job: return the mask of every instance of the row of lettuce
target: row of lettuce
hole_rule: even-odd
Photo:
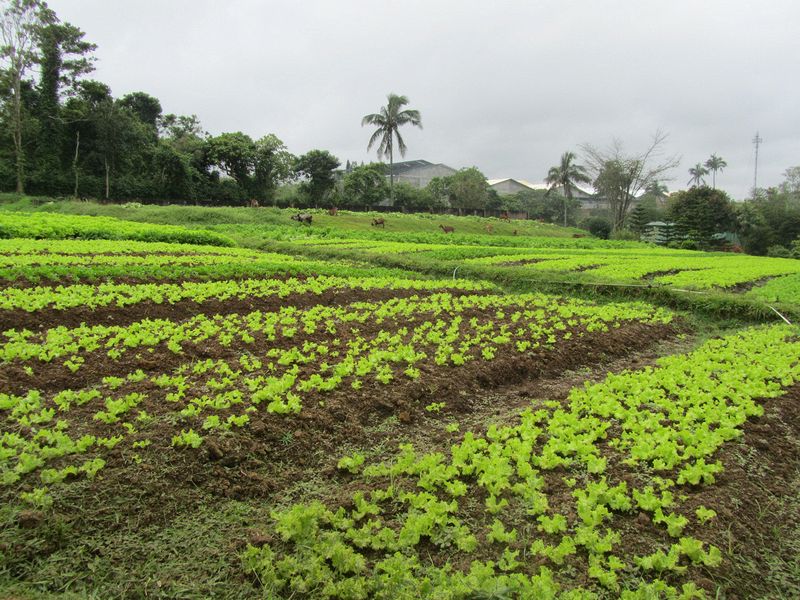
[[[210,245],[217,246],[235,246],[235,242],[225,235],[202,229],[191,229],[179,226],[141,223],[103,216],[89,216],[67,215],[46,212],[28,213],[3,212],[0,215],[0,239],[22,238],[43,239],[126,240]]]
[[[275,237],[261,231],[266,243],[282,251],[303,254],[334,255],[398,268],[444,271],[460,268],[462,275],[482,276],[487,271],[508,270],[511,277],[540,282],[549,280],[596,284],[628,284],[703,291],[720,290],[745,293],[751,299],[797,305],[800,276],[800,261],[732,254],[669,250],[637,243],[571,238],[523,238],[472,234],[455,237],[437,233],[420,234],[337,230],[329,235],[297,236],[305,230],[287,224],[283,242],[269,241]],[[301,272],[298,259],[231,248],[228,253],[220,250],[236,245],[230,237],[208,230],[128,221],[112,218],[40,213],[0,213],[0,238],[14,238],[0,242],[0,277],[7,280],[52,281],[94,280],[105,277],[199,279],[268,275],[280,272],[282,262],[290,272]],[[85,256],[78,256],[81,243],[46,241],[35,241],[29,238],[101,240],[116,240],[112,242],[85,242]],[[331,267],[320,261],[310,261],[305,270],[331,274]],[[173,242],[190,246],[165,248],[161,242]],[[251,226],[256,234],[259,226]]]
[[[795,293],[800,279],[800,261],[792,259],[764,258],[731,253],[709,253],[648,247],[643,244],[624,248],[539,247],[482,245],[460,246],[438,243],[391,242],[376,240],[328,239],[305,242],[302,247],[289,243],[277,244],[282,250],[294,249],[312,256],[363,257],[381,264],[420,270],[434,269],[443,273],[457,271],[462,276],[489,277],[506,272],[508,279],[528,280],[532,283],[560,282],[581,283],[590,285],[617,284],[692,290],[702,292],[718,290],[746,295],[752,298],[797,305],[800,297]]]
[[[391,461],[368,464],[361,455],[343,456],[338,467],[358,474],[347,500],[330,506],[314,500],[275,510],[266,526],[271,543],[248,547],[242,558],[269,597],[347,598],[353,599],[501,597],[528,598],[599,598],[610,594],[627,599],[708,597],[692,580],[722,563],[723,551],[703,540],[715,528],[716,511],[691,501],[698,489],[713,485],[724,469],[717,455],[725,443],[742,437],[746,419],[764,414],[763,404],[800,380],[800,343],[797,328],[775,326],[745,330],[729,337],[709,341],[694,352],[661,359],[656,367],[610,375],[604,381],[574,389],[565,403],[544,402],[523,411],[514,425],[490,425],[484,432],[468,432],[446,452],[420,452],[405,444]],[[625,547],[626,525],[636,516],[637,553]],[[653,526],[641,527],[642,514]]]
[[[103,459],[102,449],[125,438],[138,444],[155,442],[146,436],[153,418],[171,421],[175,428],[174,446],[200,446],[205,434],[248,424],[252,415],[261,411],[278,415],[298,414],[309,401],[322,407],[332,393],[354,394],[363,387],[390,386],[425,379],[433,369],[457,369],[473,361],[491,361],[497,357],[546,352],[560,344],[589,335],[601,335],[621,326],[670,323],[672,315],[646,304],[626,303],[602,305],[541,295],[460,294],[442,290],[431,295],[338,306],[317,305],[302,309],[287,305],[276,311],[212,316],[198,315],[187,320],[147,319],[125,326],[55,327],[44,332],[6,331],[0,351],[0,362],[4,367],[21,369],[14,392],[0,394],[0,406],[7,432],[0,438],[0,476],[7,485],[33,482],[38,472],[44,485],[65,479],[82,466],[86,452],[93,452],[88,460]],[[65,389],[39,389],[35,384],[56,377]],[[207,347],[219,347],[218,357],[201,358]],[[72,420],[70,411],[80,408],[81,418]],[[118,365],[123,359],[129,372],[120,372]]]
[[[127,282],[147,282],[222,281],[235,279],[294,275],[299,276],[325,275],[347,277],[420,278],[416,274],[400,270],[377,267],[365,262],[314,260],[282,253],[262,252],[250,249],[184,244],[106,240],[49,240],[14,239],[0,241],[0,280],[6,284],[0,297],[39,294],[22,290],[25,286],[44,286],[61,292],[54,292],[58,298],[73,294],[68,288],[73,285],[106,283],[110,280],[123,280]],[[42,287],[39,292],[51,294]],[[141,292],[131,291],[136,297]]]

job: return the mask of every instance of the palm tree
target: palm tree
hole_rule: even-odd
[[[572,200],[572,189],[578,183],[589,183],[591,180],[586,171],[585,167],[573,163],[576,157],[573,152],[565,152],[561,158],[560,166],[551,167],[545,180],[550,186],[548,193],[558,186],[561,186],[564,199],[564,226],[567,227],[567,200]]]
[[[694,167],[690,168],[689,171],[691,177],[687,184],[693,187],[705,185],[704,175],[705,177],[709,171],[701,163],[697,163]]]
[[[390,186],[392,197],[394,193],[393,184],[394,175],[393,170],[394,138],[403,157],[407,149],[404,141],[399,132],[399,126],[409,124],[422,128],[421,119],[419,111],[410,109],[400,110],[409,103],[408,97],[390,93],[388,97],[388,102],[386,106],[381,107],[380,112],[366,115],[362,119],[362,127],[366,125],[373,125],[377,127],[370,139],[368,145],[368,151],[378,141],[378,158],[388,156],[390,164]]]
[[[705,162],[705,167],[712,172],[712,184],[714,190],[715,188],[715,179],[717,171],[722,171],[727,165],[726,161],[720,157],[713,153],[710,158]]]
[[[664,184],[658,180],[654,180],[646,186],[645,191],[648,194],[657,198],[663,197],[668,191],[668,187]]]

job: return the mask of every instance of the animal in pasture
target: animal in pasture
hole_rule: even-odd
[[[487,224],[485,228],[487,233],[493,233],[493,228],[492,224]]]
[[[312,215],[308,213],[300,213],[291,216],[291,219],[306,224],[311,225],[312,221]]]
[[[371,224],[372,226],[385,228],[385,219],[380,217],[376,218],[373,218]]]
[[[499,218],[506,221],[509,221],[510,219],[509,213],[506,211],[504,211],[500,216]]]
[[[581,238],[586,237],[586,234],[582,234],[576,233],[571,237],[576,238]]]
[[[249,207],[254,208],[255,208],[259,207],[259,203],[257,199],[253,198],[250,198],[248,202]]]
[[[337,216],[338,212],[338,211],[337,207],[331,207],[330,209],[329,207],[328,214],[331,216]]]
[[[440,224],[439,226],[445,234],[446,233],[453,233],[455,230],[453,226],[448,226],[442,225]]]
[[[513,230],[513,235],[516,236],[518,235],[518,230],[516,229]]]

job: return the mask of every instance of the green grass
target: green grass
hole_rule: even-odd
[[[492,236],[511,236],[516,229],[519,236],[558,237],[571,237],[575,234],[586,234],[581,230],[527,220],[504,221],[500,219],[469,216],[365,212],[340,211],[337,216],[329,216],[325,210],[264,208],[183,206],[175,205],[159,206],[134,203],[114,204],[104,204],[1,194],[0,199],[0,210],[11,211],[41,211],[80,215],[109,216],[133,221],[190,226],[228,225],[284,226],[314,230],[336,229],[346,232],[361,232],[384,231],[388,233],[442,233],[438,225],[453,226],[457,234],[487,234],[486,226],[492,224]],[[299,212],[310,212],[314,216],[311,228],[291,221],[291,216]],[[379,229],[371,225],[372,219],[378,216],[386,220],[385,228]]]
[[[169,522],[137,527],[135,519],[123,516],[129,511],[122,505],[130,502],[132,489],[116,498],[119,504],[106,505],[103,518],[98,517],[89,530],[61,515],[49,514],[47,520],[34,535],[25,535],[26,530],[7,530],[0,539],[28,552],[35,552],[34,545],[59,548],[24,564],[14,564],[12,557],[0,572],[0,597],[82,599],[126,598],[141,595],[164,598],[251,598],[257,595],[242,572],[237,558],[230,548],[231,540],[246,539],[254,518],[266,519],[270,508],[229,500],[206,499],[181,511]],[[115,530],[111,530],[113,517],[117,512],[119,521]],[[12,517],[9,509],[3,509],[3,518]],[[25,576],[20,578],[17,569],[24,569]],[[92,504],[92,499],[85,497],[87,506]]]

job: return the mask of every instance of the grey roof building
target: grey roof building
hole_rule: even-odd
[[[395,182],[401,182],[406,183],[418,188],[423,188],[427,186],[430,181],[436,177],[441,177],[455,174],[457,170],[441,163],[435,164],[425,160],[414,160],[395,163],[391,168],[391,173],[393,173]],[[387,165],[387,178],[390,171]]]

